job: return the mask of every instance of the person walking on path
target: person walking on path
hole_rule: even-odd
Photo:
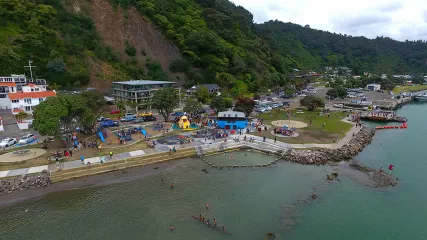
[[[275,135],[274,142],[275,144],[277,140],[277,137]]]
[[[111,160],[113,156],[113,151],[111,149],[109,153],[110,159]]]
[[[82,164],[84,164],[85,157],[83,155],[80,157]]]
[[[263,137],[263,142],[267,141],[266,140],[266,137],[264,135]]]

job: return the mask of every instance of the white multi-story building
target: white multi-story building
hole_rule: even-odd
[[[30,83],[22,87],[21,85],[22,91],[17,91],[14,86],[7,86],[9,91],[7,94],[7,99],[9,103],[9,107],[14,115],[22,111],[32,115],[33,108],[43,101],[47,98],[57,96],[55,91],[46,90],[46,86],[44,82],[37,85],[33,83]],[[2,83],[0,83],[0,86],[2,86]]]

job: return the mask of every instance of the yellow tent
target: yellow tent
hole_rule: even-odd
[[[187,117],[188,116],[182,116],[179,121],[178,124],[178,126],[182,129],[186,129],[190,128],[190,122]]]

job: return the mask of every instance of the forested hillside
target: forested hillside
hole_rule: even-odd
[[[346,66],[352,68],[356,74],[361,72],[421,74],[427,73],[427,44],[423,42],[400,42],[381,37],[372,40],[361,37],[344,36],[302,27],[298,25],[273,21],[262,24],[254,24],[252,14],[245,9],[226,0],[24,0],[0,1],[0,74],[21,73],[29,58],[35,61],[37,76],[46,78],[50,83],[57,83],[61,88],[86,85],[91,81],[105,81],[107,87],[111,81],[145,78],[180,81],[187,86],[199,83],[217,83],[222,87],[231,89],[234,94],[257,91],[263,88],[272,88],[289,83],[289,75],[293,68],[320,71],[326,66]],[[165,47],[165,42],[148,26],[141,27],[147,21],[159,29],[172,45]],[[157,36],[148,41],[149,36]]]
[[[258,32],[268,41],[272,48],[282,54],[291,54],[296,60],[300,64],[301,68],[311,68],[315,69],[321,66],[346,66],[352,68],[356,74],[360,74],[364,71],[377,73],[412,74],[423,74],[427,72],[427,43],[424,41],[413,41],[399,42],[386,37],[378,37],[374,40],[363,37],[355,37],[327,32],[303,27],[299,25],[277,21],[270,21],[263,24],[257,25]]]

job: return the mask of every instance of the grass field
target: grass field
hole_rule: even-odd
[[[393,93],[397,94],[401,92],[409,92],[418,91],[427,90],[427,85],[419,85],[415,86],[397,86],[393,89]]]
[[[342,112],[332,112],[329,114],[322,114],[322,110],[318,109],[312,112],[308,112],[304,109],[304,113],[294,113],[297,111],[294,111],[291,120],[306,122],[309,126],[305,128],[299,129],[297,131],[300,135],[294,138],[281,138],[277,137],[278,142],[279,141],[290,143],[333,143],[336,137],[341,138],[351,129],[352,125],[341,120],[348,115]],[[274,127],[270,124],[275,120],[286,120],[284,110],[276,109],[266,113],[261,114],[265,124],[272,126],[265,132],[257,133],[258,136],[265,136],[268,138],[275,138],[271,133]],[[325,123],[325,127],[323,127],[323,123]]]

